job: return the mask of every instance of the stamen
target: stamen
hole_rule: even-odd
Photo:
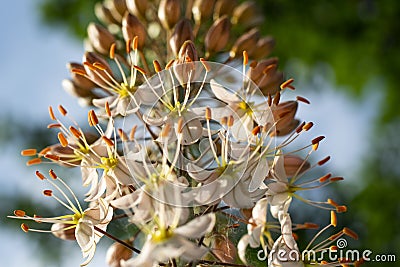
[[[125,44],[126,53],[129,54],[131,52],[132,44],[132,40],[130,39],[128,39]],[[132,63],[133,65],[133,62]]]
[[[339,232],[335,234],[330,236],[328,239],[332,241],[337,239],[338,238],[343,235],[343,231]]]
[[[111,117],[112,117],[112,116],[109,105],[108,101],[106,101],[105,106],[105,110],[108,116]]]
[[[327,203],[336,208],[337,206],[338,208],[339,204],[333,200],[332,199],[328,199],[327,202]]]
[[[102,136],[103,141],[105,142],[107,146],[112,147],[114,146],[114,142],[110,139],[105,136]]]
[[[51,197],[53,194],[52,190],[44,190],[43,193],[45,196]]]
[[[68,115],[67,114],[67,110],[61,105],[59,105],[58,108],[59,112],[64,116]]]
[[[329,173],[323,176],[318,179],[320,183],[323,183],[327,181],[331,176],[331,174]]]
[[[54,114],[53,110],[51,106],[50,105],[48,109],[50,117],[52,120],[56,120],[56,118]]]
[[[171,59],[167,64],[165,68],[167,70],[172,66],[175,61],[174,59]]]
[[[118,134],[123,142],[128,141],[128,137],[125,132],[121,129],[119,127],[118,132]]]
[[[211,116],[212,118],[211,113],[211,109],[208,107],[206,107],[205,112],[205,116],[206,120],[211,120]]]
[[[335,227],[337,226],[337,217],[335,211],[332,210],[330,216],[331,214],[331,225]]]
[[[335,182],[344,180],[344,178],[342,177],[334,177],[329,179],[331,183],[332,182]]]
[[[81,132],[74,127],[72,126],[70,126],[69,129],[72,134],[77,138],[80,139],[82,136]]]
[[[114,59],[115,55],[115,49],[116,45],[117,44],[113,43],[110,48],[109,55],[110,59]]]
[[[78,69],[74,68],[75,69],[71,69],[71,72],[75,74],[82,75],[80,76],[85,76],[86,78],[87,73],[83,70],[82,69]]]
[[[49,159],[55,161],[59,161],[60,159],[60,157],[56,155],[50,154],[46,154],[43,156],[47,159]]]
[[[309,100],[303,97],[299,96],[297,96],[296,99],[301,102],[308,104],[311,104]]]
[[[231,114],[228,118],[227,122],[227,126],[230,127],[232,127],[234,123],[234,118]]]
[[[153,64],[154,68],[157,73],[162,71],[162,69],[159,62],[157,60],[153,60]]]
[[[283,91],[284,88],[287,88],[294,89],[293,85],[292,87],[291,84],[294,80],[293,78],[290,79],[281,84],[280,87]]]
[[[34,165],[42,163],[42,160],[40,158],[36,158],[31,160],[30,160],[26,163],[28,167],[29,166]]]
[[[94,110],[90,110],[88,114],[89,124],[90,126],[94,126],[98,124],[99,122]]]
[[[223,125],[227,125],[227,118],[225,115],[223,118],[222,116],[220,123]]]
[[[57,123],[53,123],[46,126],[48,127],[46,128],[50,129],[57,128],[61,128],[62,127],[61,124]]]
[[[83,65],[87,66],[90,70],[95,71],[96,71],[96,68],[90,63],[86,61],[82,63],[84,64]]]
[[[133,67],[138,71],[145,76],[147,75],[145,70],[142,68],[138,66],[134,65]]]
[[[203,58],[200,58],[200,61],[206,70],[206,72],[212,71],[211,70],[211,68],[207,61]]]
[[[280,92],[278,91],[275,95],[273,100],[273,104],[276,105],[278,105],[280,100]]]
[[[68,146],[68,142],[64,135],[60,132],[58,134],[58,139],[62,147],[64,147]]]
[[[52,179],[56,180],[54,179],[57,179],[57,176],[55,172],[53,171],[55,170],[50,169],[49,171],[49,175]]]
[[[177,132],[180,134],[182,134],[183,131],[184,121],[182,117],[180,117],[178,121],[177,128]]]
[[[107,69],[106,66],[105,66],[99,62],[95,62],[94,64],[93,62],[93,66],[99,70],[104,71]]]
[[[243,53],[243,64],[244,66],[248,64],[248,54],[246,50],[244,50]]]
[[[21,153],[22,156],[33,156],[37,154],[37,150],[35,149],[24,149],[26,150],[22,150]]]
[[[327,157],[317,163],[320,167],[321,166],[330,160],[330,156],[327,156]]]
[[[252,129],[252,134],[255,136],[259,134],[261,131],[261,127],[259,126],[255,126],[257,127],[254,127],[253,131]]]
[[[130,141],[134,140],[135,132],[136,134],[137,125],[134,125],[131,130],[129,136],[129,140],[132,140]]]
[[[277,66],[276,64],[273,64],[269,65],[261,72],[266,75],[273,69],[277,67]]]
[[[336,210],[338,213],[342,213],[347,212],[347,207],[344,205],[340,206],[339,205],[336,209]]]
[[[24,217],[26,215],[25,211],[21,210],[15,210],[14,213],[15,216],[20,217]]]
[[[21,229],[25,232],[27,233],[29,231],[29,227],[24,223],[21,224]]]
[[[37,170],[35,173],[36,176],[41,180],[45,180],[46,178],[42,173]]]
[[[164,138],[168,136],[170,131],[171,126],[170,125],[169,123],[166,123],[162,129],[162,130],[159,135],[159,137]]]
[[[138,49],[138,36],[135,36],[133,39],[133,49],[136,50]]]
[[[50,151],[51,151],[51,148],[49,147],[47,147],[43,149],[38,153],[39,156],[43,156],[44,155]]]
[[[310,130],[313,126],[314,125],[313,122],[309,122],[307,123],[303,126],[303,130],[306,131]]]

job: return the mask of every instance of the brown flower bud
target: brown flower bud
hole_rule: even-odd
[[[200,23],[209,17],[210,17],[213,11],[215,0],[196,0],[193,5],[192,10],[193,16],[196,23],[196,24],[200,24]]]
[[[91,80],[87,78],[80,74],[78,74],[72,70],[78,70],[83,72],[81,73],[86,73],[84,66],[81,64],[72,62],[67,64],[67,68],[71,71],[71,77],[75,85],[83,89],[89,90],[95,88],[96,86]]]
[[[161,0],[160,5],[159,3],[158,16],[159,18],[161,23],[165,29],[169,30],[173,28],[179,20],[181,15],[181,11],[180,6],[181,1],[177,0]]]
[[[223,15],[227,15],[230,18],[233,12],[233,11],[237,4],[237,0],[217,0],[215,4],[213,17],[214,19],[215,20],[223,16]]]
[[[206,51],[210,53],[211,52],[219,52],[225,47],[229,40],[231,24],[227,16],[223,16],[215,21],[208,31],[205,38],[205,43]]]
[[[94,82],[99,85],[103,85],[106,86],[104,79],[108,81],[111,81],[110,76],[109,78],[105,71],[109,73],[110,74],[112,74],[111,68],[107,62],[102,57],[97,54],[93,52],[86,52],[83,57],[84,67],[84,68],[86,72],[93,82]],[[95,64],[101,64],[103,68],[104,66],[104,71],[99,70],[92,65]]]
[[[146,16],[146,11],[148,10],[149,6],[148,1],[138,0],[127,0],[126,3],[128,11],[136,16],[141,18],[145,18]]]
[[[193,41],[194,39],[191,22],[187,19],[181,19],[177,24],[174,29],[174,31],[169,41],[171,49],[177,57],[179,50],[185,41],[189,40]]]
[[[95,6],[95,14],[98,19],[105,24],[115,24],[119,23],[114,17],[109,9],[99,2]]]
[[[62,86],[66,92],[67,92],[71,95],[77,97],[92,97],[93,95],[91,91],[84,88],[79,87],[74,81],[68,79],[64,79],[62,82]]]
[[[94,23],[90,23],[87,29],[88,37],[90,41],[91,44],[96,51],[102,54],[108,54],[109,50],[111,46],[115,41],[115,39],[113,35],[105,28],[104,27]]]
[[[276,72],[278,63],[279,62],[278,58],[274,57],[275,58],[271,58],[260,61],[255,65],[251,66],[247,74],[253,82],[257,84],[258,85],[263,77],[263,76],[272,72]]]
[[[264,37],[258,40],[256,47],[252,54],[252,57],[255,59],[262,59],[268,56],[272,51],[275,45],[275,41],[272,37],[268,36],[266,37]]]
[[[276,134],[279,136],[285,135],[289,133],[295,129],[299,123],[299,121],[295,119],[294,118],[297,111],[298,106],[298,102],[296,101],[285,101],[287,102],[282,102],[276,105],[273,105],[271,108],[276,124]]]
[[[124,15],[127,11],[126,1],[124,0],[107,0],[109,1],[104,1],[104,4],[107,9],[109,9],[110,12],[115,20],[119,23],[121,23]]]
[[[230,56],[233,58],[237,57],[242,56],[243,51],[247,51],[248,55],[251,56],[253,51],[255,48],[260,36],[259,30],[255,28],[245,33],[240,37],[238,38],[232,47],[230,52]]]
[[[234,263],[237,255],[237,251],[236,247],[233,243],[228,237],[224,236],[216,236],[212,245],[212,249],[214,253],[221,261],[229,263]]]
[[[106,257],[106,261],[109,266],[112,267],[120,267],[121,265],[121,260],[125,260],[125,261],[131,258],[133,254],[131,250],[122,245],[122,244],[116,242],[111,245],[107,251]]]
[[[178,56],[178,62],[182,62],[182,63],[187,61],[187,58],[190,58],[191,61],[199,61],[198,56],[196,48],[193,42],[194,41],[188,40],[184,42],[179,51]]]
[[[264,21],[264,17],[260,14],[258,5],[253,1],[245,1],[238,6],[234,9],[232,19],[232,23],[235,24],[243,25],[248,28],[260,25]]]
[[[75,230],[74,228],[63,231],[60,230],[68,227],[71,225],[59,223],[54,223],[51,228],[53,235],[61,239],[66,240],[75,240]]]
[[[132,40],[133,40],[135,36],[138,36],[138,50],[142,50],[144,46],[146,37],[146,30],[142,23],[141,23],[137,17],[127,12],[124,17],[122,21],[122,31],[125,41]]]
[[[174,72],[176,76],[182,85],[184,85],[188,83],[190,76],[191,81],[195,80],[198,75],[196,75],[195,66],[194,61],[198,61],[198,57],[197,52],[195,46],[193,42],[187,39],[181,47],[178,54],[178,60],[174,64]]]
[[[310,164],[308,161],[304,162],[304,159],[300,158],[299,156],[293,155],[284,155],[284,165],[285,171],[288,177],[290,177],[296,174],[296,173],[300,174],[304,172],[305,170],[309,169],[311,165]]]

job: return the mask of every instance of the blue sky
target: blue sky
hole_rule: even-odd
[[[27,123],[36,123],[46,127],[48,120],[47,106],[62,104],[76,117],[86,117],[86,112],[61,88],[61,80],[69,76],[65,64],[69,61],[80,61],[83,51],[83,45],[69,37],[66,32],[47,28],[40,24],[34,0],[20,0],[18,1],[7,1],[0,10],[0,27],[1,37],[0,48],[1,58],[0,65],[1,93],[0,104],[3,117],[12,114],[14,118],[23,120]],[[331,166],[335,171],[335,175],[345,176],[355,182],[360,160],[369,147],[366,145],[379,98],[376,94],[369,94],[361,101],[354,103],[344,92],[338,93],[330,82],[335,76],[329,71],[313,75],[311,80],[302,80],[302,72],[295,68],[302,64],[297,61],[293,61],[290,69],[297,75],[295,84],[298,90],[291,95],[301,94],[312,102],[311,106],[300,105],[299,117],[316,124],[311,136],[326,135],[327,139],[323,143],[319,152],[319,157],[332,156]],[[25,168],[19,159],[20,147],[16,144],[2,149],[3,153],[0,157],[0,167],[3,171],[12,170],[6,182],[0,175],[0,193],[33,194],[40,195],[40,187],[34,177],[32,168]],[[36,261],[34,255],[37,251],[28,245],[28,236],[20,232],[7,232],[0,228],[0,266],[44,266]],[[67,256],[74,255],[66,262],[56,266],[78,266],[81,260],[77,244],[70,243]],[[97,254],[95,260],[90,266],[104,266],[104,251]],[[311,86],[313,90],[301,90]],[[17,207],[9,207],[10,213]]]

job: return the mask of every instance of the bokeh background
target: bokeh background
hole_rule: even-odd
[[[259,0],[258,4],[267,17],[262,32],[274,36],[277,44],[272,56],[280,57],[280,65],[288,77],[295,77],[296,93],[311,100],[312,106],[301,106],[297,117],[316,123],[313,134],[327,136],[316,157],[331,155],[332,159],[324,170],[347,179],[324,193],[348,205],[348,212],[339,216],[341,226],[348,226],[360,234],[359,241],[349,241],[348,249],[369,249],[375,254],[396,254],[397,263],[382,263],[372,262],[367,266],[398,266],[400,259],[400,87],[400,0],[305,0],[301,1],[279,0]],[[25,234],[18,229],[20,223],[6,218],[16,208],[24,209],[33,213],[39,211],[43,214],[56,213],[54,203],[41,196],[42,183],[34,176],[35,167],[25,167],[25,159],[20,156],[20,150],[29,147],[42,147],[55,141],[54,135],[45,128],[49,121],[46,107],[63,104],[76,119],[84,123],[88,108],[81,108],[61,87],[61,80],[69,76],[65,64],[70,61],[80,61],[84,50],[82,43],[87,23],[96,20],[93,13],[94,0],[21,0],[3,2],[0,11],[0,88],[1,92],[0,135],[0,266],[78,266],[81,261],[79,247],[72,242],[61,242],[51,235],[41,234]],[[316,211],[312,207],[294,210],[294,219],[327,223],[329,219],[324,212]],[[90,266],[104,266],[104,250],[110,242],[104,238],[99,245],[99,252]],[[79,189],[79,172],[69,170],[65,174],[76,189]]]

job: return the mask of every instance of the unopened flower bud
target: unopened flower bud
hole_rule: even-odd
[[[71,77],[75,85],[83,89],[90,90],[96,87],[96,85],[89,79],[83,76],[82,74],[84,74],[86,75],[86,72],[84,66],[81,64],[72,62],[67,64],[67,68],[71,71]],[[76,71],[78,70],[78,71],[80,73],[79,75]]]
[[[132,40],[137,36],[138,38],[138,49],[141,51],[144,46],[146,37],[146,30],[142,23],[141,23],[137,17],[127,12],[123,19],[122,24],[122,31],[125,41]]]
[[[121,244],[116,242],[115,243],[111,245],[107,251],[106,257],[106,261],[109,267],[120,267],[121,265],[121,260],[122,260],[126,261],[132,257],[132,251]]]
[[[110,77],[108,77],[105,73],[101,72],[101,73],[95,68],[93,64],[101,64],[101,66],[105,68],[105,71],[109,72],[107,73],[112,73],[111,69],[108,63],[101,57],[97,54],[93,52],[86,52],[83,57],[84,67],[85,70],[88,75],[95,83],[101,85],[105,85],[104,79],[110,81]],[[102,79],[100,76],[98,75],[102,75]]]
[[[227,16],[223,16],[215,21],[208,31],[205,38],[205,43],[206,51],[210,53],[211,52],[219,52],[225,47],[229,40],[231,24]]]
[[[96,17],[102,22],[105,24],[117,24],[118,22],[114,17],[109,9],[102,4],[103,3],[98,2],[95,6],[95,9],[94,9]]]
[[[148,1],[138,0],[127,0],[126,3],[128,11],[138,17],[145,18],[146,14],[147,9],[148,11],[149,4],[148,6]]]
[[[53,235],[61,239],[66,240],[75,240],[75,230],[74,228],[62,231],[62,229],[66,228],[71,225],[69,225],[60,223],[54,223],[51,228]]]
[[[108,54],[108,52],[112,44],[115,43],[115,39],[113,35],[105,28],[104,27],[94,23],[90,23],[87,29],[88,37],[93,48],[97,51],[102,54]]]
[[[268,56],[272,51],[275,45],[275,41],[272,37],[268,36],[266,37],[264,37],[258,40],[255,50],[253,52],[252,57],[255,59],[262,59]]]
[[[109,9],[109,10],[112,15],[114,19],[120,23],[122,22],[123,17],[127,10],[126,1],[124,0],[106,0],[108,1],[104,1],[104,4],[107,9]]]
[[[181,19],[177,24],[174,29],[174,31],[169,41],[171,49],[177,57],[179,51],[181,47],[185,41],[189,40],[193,41],[194,39],[192,27],[191,22],[187,19]]]
[[[91,91],[84,88],[82,88],[76,85],[77,84],[73,81],[68,79],[64,79],[62,82],[62,86],[66,92],[67,92],[71,95],[79,98],[82,97],[84,98],[89,97],[94,97],[93,93]]]
[[[183,63],[184,62],[185,62],[187,58],[190,58],[192,62],[193,61],[198,61],[198,56],[196,48],[194,44],[191,40],[188,40],[184,42],[179,51],[178,56],[178,61]]]
[[[158,16],[159,18],[161,23],[165,29],[169,30],[173,28],[179,20],[181,16],[180,1],[178,0],[161,0],[160,5],[159,3]]]
[[[259,8],[257,5],[254,1],[245,1],[235,8],[233,12],[232,19],[232,23],[235,24],[243,25],[248,28],[260,25],[264,20],[264,18],[261,13],[260,15]]]
[[[299,174],[303,173],[305,170],[309,169],[311,165],[310,164],[309,162],[304,162],[304,160],[298,156],[294,155],[284,155],[284,166],[286,174],[290,177],[296,174],[296,173]]]
[[[232,47],[230,52],[230,56],[233,58],[237,57],[242,56],[243,51],[247,51],[248,55],[251,56],[253,51],[255,48],[260,36],[259,30],[255,28],[247,32],[237,39],[233,46]]]
[[[288,101],[277,104],[271,107],[274,118],[276,122],[276,134],[279,136],[285,135],[296,129],[297,125],[298,127],[299,121],[295,119],[294,119],[298,106],[298,102],[296,101]]]
[[[214,12],[213,16],[214,20],[215,20],[223,16],[224,15],[228,15],[226,16],[231,17],[233,11],[237,4],[237,0],[217,0],[214,7]]]
[[[192,10],[193,16],[196,23],[197,24],[199,24],[211,15],[213,11],[215,0],[196,0],[193,5]]]
[[[214,240],[214,242],[212,246],[212,250],[213,252],[221,261],[229,263],[234,263],[237,255],[237,251],[236,247],[233,243],[228,237],[222,236],[217,236]]]

